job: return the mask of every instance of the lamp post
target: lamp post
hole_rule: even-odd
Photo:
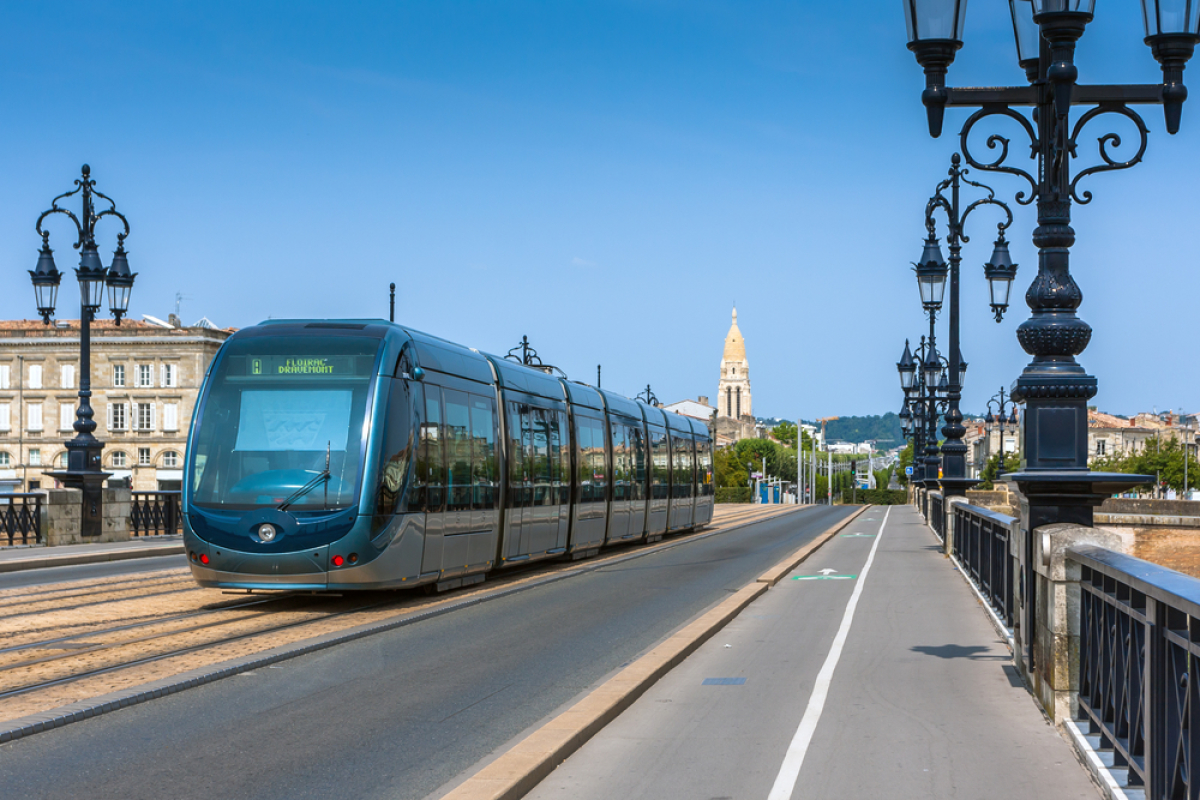
[[[1147,44],[1163,69],[1163,84],[1076,86],[1075,44],[1093,17],[1094,0],[1009,0],[1020,68],[1026,72],[1027,86],[988,88],[947,88],[946,72],[962,42],[966,0],[904,0],[909,45],[926,74],[923,97],[931,136],[940,136],[945,106],[977,108],[960,131],[960,148],[967,163],[978,169],[1016,175],[1029,185],[1015,196],[1023,206],[1037,201],[1038,225],[1032,237],[1039,250],[1038,274],[1025,296],[1033,315],[1018,328],[1018,341],[1033,359],[1013,385],[1012,400],[1024,404],[1021,471],[1011,476],[1030,503],[1023,524],[1028,531],[1055,521],[1092,525],[1094,507],[1111,495],[1149,478],[1087,471],[1087,401],[1097,393],[1097,382],[1076,360],[1090,341],[1091,328],[1075,314],[1083,297],[1069,270],[1069,254],[1076,235],[1070,224],[1072,202],[1087,204],[1093,195],[1079,191],[1079,180],[1095,173],[1130,168],[1141,160],[1149,133],[1134,104],[1162,104],[1169,133],[1178,131],[1182,104],[1187,94],[1181,74],[1200,36],[1200,18],[1185,0],[1143,0]],[[1101,163],[1070,174],[1081,132],[1091,121],[1112,113],[1131,122],[1139,135],[1137,152],[1121,162],[1108,151],[1122,140],[1112,132],[1097,139]],[[972,154],[969,136],[979,123],[993,116],[1014,121],[1027,136],[1030,149],[1010,146],[1010,140],[996,133],[987,138],[987,147],[997,155],[981,161]],[[1037,160],[1035,175],[1008,162],[1010,156],[1024,151]],[[1072,123],[1070,113],[1074,105],[1091,106]],[[1033,107],[1032,122],[1013,107]]]
[[[999,425],[999,460],[995,480],[999,480],[1004,473],[1005,465],[1004,434],[1006,425],[1010,425],[1015,429],[1019,424],[1015,402],[1012,402],[1011,397],[1006,398],[1005,387],[1001,387],[996,395],[989,399],[987,403],[988,414],[985,420],[991,425]],[[1006,412],[1009,408],[1012,412],[1006,418]],[[993,412],[993,404],[997,406]]]
[[[657,406],[659,405],[659,401],[652,391],[650,385],[648,384],[643,392],[636,395],[635,399],[643,401],[648,405]]]
[[[56,268],[49,242],[49,231],[43,229],[43,222],[52,214],[63,214],[75,223],[78,238],[72,247],[80,250],[80,263],[76,270],[81,299],[80,322],[80,372],[79,405],[73,426],[76,436],[67,442],[67,467],[65,471],[46,473],[67,487],[82,490],[81,536],[96,537],[102,533],[103,482],[111,474],[101,471],[102,443],[93,435],[97,426],[91,405],[90,324],[103,302],[105,286],[109,290],[110,310],[118,325],[127,311],[135,273],[131,273],[123,244],[130,231],[127,219],[116,209],[115,202],[94,188],[96,182],[90,178],[90,167],[84,164],[81,179],[75,180],[75,189],[55,197],[51,207],[39,216],[35,229],[43,240],[36,267],[30,273],[39,314],[48,326],[55,312],[57,291],[62,275]],[[95,239],[96,224],[105,217],[115,217],[124,227],[117,235],[117,247],[110,267],[105,268],[100,259]],[[59,201],[77,194],[82,198],[80,216],[58,205]],[[107,201],[109,208],[95,212],[93,197]]]
[[[990,261],[983,267],[990,285],[991,307],[998,322],[1007,308],[1011,285],[1018,267],[1010,259],[1005,232],[1014,219],[1011,210],[1005,203],[995,199],[995,192],[989,187],[965,177],[969,170],[962,167],[959,153],[953,153],[948,177],[939,182],[925,209],[926,238],[921,262],[915,265],[923,305],[931,316],[931,327],[941,299],[934,300],[933,280],[941,281],[940,291],[944,291],[947,271],[949,276],[949,354],[947,358],[946,414],[943,432],[945,440],[941,448],[943,469],[940,485],[946,497],[963,495],[976,481],[967,476],[967,447],[962,440],[966,432],[959,407],[967,363],[961,358],[959,289],[962,244],[970,241],[963,228],[974,210],[987,206],[997,207],[1005,213],[1005,219],[997,225],[998,234]],[[936,232],[936,212],[940,209],[945,214],[950,255],[948,270],[942,255]],[[988,194],[962,207],[961,201],[962,183],[981,189]]]

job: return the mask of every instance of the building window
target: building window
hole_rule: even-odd
[[[152,431],[154,428],[154,403],[136,403],[136,429],[140,431]]]
[[[138,462],[139,466],[147,466],[151,465],[151,452],[149,447],[140,447],[138,450]]]
[[[124,403],[109,403],[107,407],[108,411],[108,429],[111,431],[122,431],[128,429],[127,410],[127,405]]]
[[[140,388],[147,388],[152,386],[152,365],[137,365],[137,386]]]
[[[11,431],[11,405],[8,403],[0,404],[0,431]]]
[[[112,454],[111,460],[113,468],[123,468],[127,466],[127,457],[125,452],[121,451],[117,451]]]
[[[741,417],[741,394],[740,387],[737,387],[736,394],[736,403],[737,417]]]
[[[11,466],[11,455],[7,452],[0,452],[0,467],[7,468]]]
[[[35,389],[42,389],[42,365],[31,365],[29,369],[29,373],[28,388]]]
[[[178,431],[178,405],[175,403],[164,403],[164,412],[163,431]]]
[[[11,370],[9,365],[0,365],[0,389],[11,389]]]
[[[28,406],[28,424],[27,429],[30,431],[41,431],[43,428],[43,408],[41,403],[33,403]]]
[[[125,387],[125,366],[121,364],[113,364],[113,387]]]
[[[62,403],[60,406],[60,430],[66,431],[72,429],[75,418],[75,409],[73,404],[69,403]]]
[[[173,469],[179,467],[179,461],[177,452],[173,451],[167,451],[163,456],[163,466],[166,468]]]
[[[177,376],[178,370],[176,364],[162,364],[162,372],[161,383],[163,387],[177,387]]]
[[[41,466],[41,458],[40,449],[36,448],[30,448],[28,457],[30,466]]]
[[[1105,455],[1106,451],[1106,440],[1101,439],[1096,441],[1096,455]]]
[[[60,387],[66,389],[74,388],[75,372],[75,366],[70,364],[65,364],[60,366]]]
[[[68,453],[64,452],[60,454],[58,461],[59,461],[59,467],[63,469],[67,469],[68,465]]]

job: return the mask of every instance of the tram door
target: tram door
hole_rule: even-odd
[[[627,428],[630,463],[630,517],[629,530],[632,535],[640,537],[646,532],[648,495],[647,486],[648,452],[644,429],[639,423]]]
[[[532,432],[530,428],[530,408],[527,403],[510,401],[507,405],[509,417],[507,511],[504,557],[509,558],[530,554],[530,526],[532,522],[532,513],[529,509],[532,494],[530,468],[526,452],[532,448]]]
[[[610,506],[607,541],[618,541],[630,537],[630,457],[626,426],[615,420],[610,423],[611,448],[613,465],[612,476],[612,500]]]

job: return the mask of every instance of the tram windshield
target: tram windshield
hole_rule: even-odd
[[[363,453],[364,420],[380,341],[371,337],[252,337],[229,342],[209,386],[195,425],[189,468],[192,502],[201,507],[241,510],[280,505],[328,469],[329,478],[287,504],[294,511],[316,511],[348,507],[356,501]]]

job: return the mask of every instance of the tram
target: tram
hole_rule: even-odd
[[[441,590],[482,581],[490,571],[542,559],[588,557],[613,544],[650,541],[709,523],[713,513],[712,441],[705,423],[388,322],[277,320],[240,330],[223,343],[206,375],[189,435],[183,487],[184,541],[193,576],[204,587],[333,591],[431,586]]]

